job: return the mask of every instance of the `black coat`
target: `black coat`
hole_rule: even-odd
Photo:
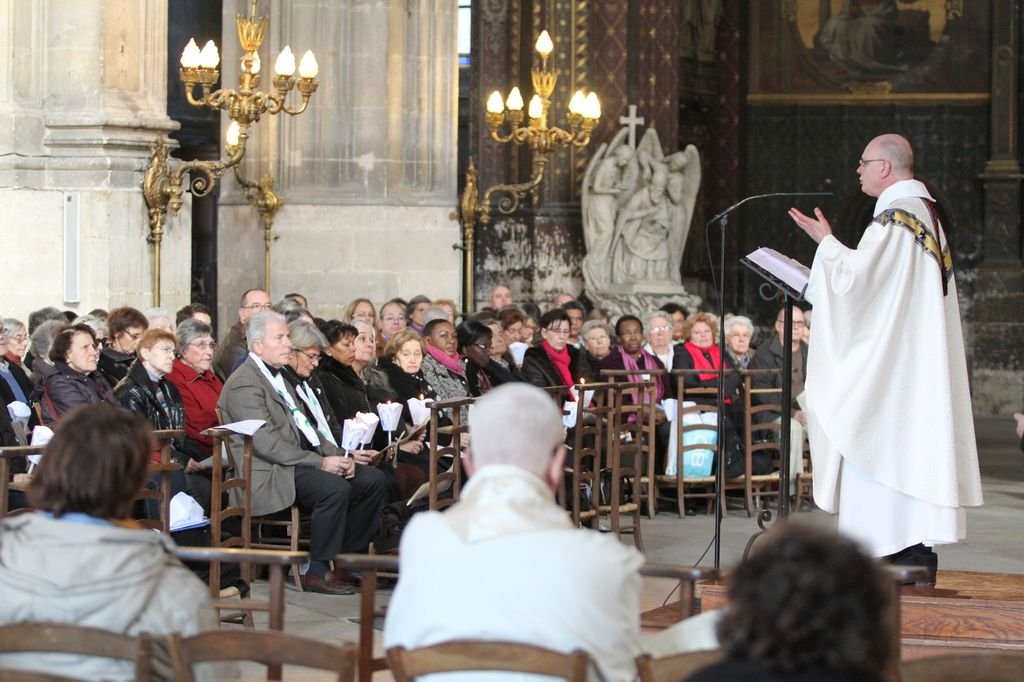
[[[330,356],[323,356],[315,373],[323,386],[327,401],[336,417],[341,423],[355,416],[356,412],[371,412],[367,394],[366,385],[352,367],[339,362]]]
[[[109,346],[102,349],[99,356],[97,370],[109,386],[115,386],[123,379],[127,376],[130,368],[136,359],[136,354],[126,354],[116,350]]]
[[[185,430],[185,413],[182,398],[176,386],[165,378],[160,378],[155,389],[160,391],[165,404],[161,406],[148,373],[141,362],[136,361],[130,368],[127,375],[115,386],[113,393],[118,403],[125,409],[146,418],[155,430]],[[185,453],[184,438],[174,440],[174,449],[179,453]]]
[[[304,403],[298,393],[297,386],[304,381],[312,389],[328,423],[329,428],[336,441],[341,443],[343,432],[342,426],[333,410],[327,397],[327,393],[319,375],[315,372],[307,379],[303,380],[290,366],[284,365],[281,370],[283,376],[295,391],[300,406],[306,413],[311,422],[315,425],[315,416],[307,410]]]
[[[527,348],[525,353],[521,373],[524,380],[533,385],[541,388],[564,385],[564,381],[555,364],[541,346]],[[570,373],[574,383],[578,383],[582,380],[593,381],[595,377],[594,370],[587,360],[585,353],[571,346],[566,346],[570,357]]]
[[[97,370],[88,375],[76,371],[64,362],[56,361],[52,372],[43,380],[42,407],[45,423],[51,426],[66,413],[77,406],[105,402],[118,405],[109,385]]]
[[[480,376],[482,372],[492,388],[502,384],[524,381],[520,376],[506,368],[492,358],[485,367],[479,368],[474,363],[467,361],[466,366],[466,376],[472,396],[478,397],[485,392],[481,385],[482,383]]]

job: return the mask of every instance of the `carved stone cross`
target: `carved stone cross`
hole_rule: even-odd
[[[630,104],[628,107],[628,116],[619,116],[619,123],[629,127],[628,140],[629,147],[636,148],[636,128],[644,123],[644,118],[636,116],[637,105]]]

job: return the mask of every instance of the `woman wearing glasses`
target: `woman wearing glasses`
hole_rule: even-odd
[[[540,327],[541,343],[526,350],[521,371],[523,378],[528,382],[541,388],[561,385],[571,386],[584,379],[590,381],[594,381],[594,371],[587,360],[584,352],[566,344],[570,334],[570,321],[564,309],[556,308],[544,314],[540,319]],[[570,399],[567,392],[564,399]]]
[[[192,460],[203,460],[212,454],[212,439],[201,434],[205,430],[218,425],[216,410],[217,403],[224,385],[212,370],[213,358],[217,345],[214,340],[212,327],[198,319],[190,318],[182,321],[177,328],[179,355],[166,379],[178,389],[184,409],[185,429],[185,449]],[[190,461],[186,463],[186,471],[197,471],[194,462]]]
[[[107,343],[101,350],[98,363],[99,371],[110,386],[114,386],[126,376],[130,367],[135,360],[135,352],[142,335],[148,328],[148,320],[139,310],[129,307],[121,307],[110,312],[107,319]]]

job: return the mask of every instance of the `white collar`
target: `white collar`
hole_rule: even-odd
[[[876,216],[889,207],[893,203],[901,199],[912,198],[920,198],[935,201],[928,191],[924,184],[917,180],[911,179],[896,182],[888,187],[878,196],[874,210],[874,215]]]

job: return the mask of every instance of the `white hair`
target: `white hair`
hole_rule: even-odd
[[[376,340],[376,332],[373,326],[364,320],[353,320],[350,324],[356,328],[360,333],[364,332],[368,332],[374,341]]]
[[[516,382],[499,386],[488,392],[474,404],[469,417],[473,461],[478,468],[494,464],[505,464],[519,467],[544,478],[555,450],[563,442],[563,429],[560,411],[550,396],[542,390],[529,384]]]
[[[723,332],[727,337],[732,327],[737,325],[745,327],[752,336],[754,333],[754,326],[752,322],[748,317],[739,315],[727,315],[724,324]]]
[[[650,330],[651,324],[654,319],[661,318],[671,327],[673,322],[671,314],[661,310],[657,310],[646,313],[643,317],[643,325],[645,330]]]
[[[278,320],[287,326],[287,322],[284,316],[271,310],[267,310],[256,314],[249,318],[246,324],[246,331],[247,347],[249,351],[254,351],[254,342],[258,341],[262,342],[266,339],[267,327],[270,320]]]

